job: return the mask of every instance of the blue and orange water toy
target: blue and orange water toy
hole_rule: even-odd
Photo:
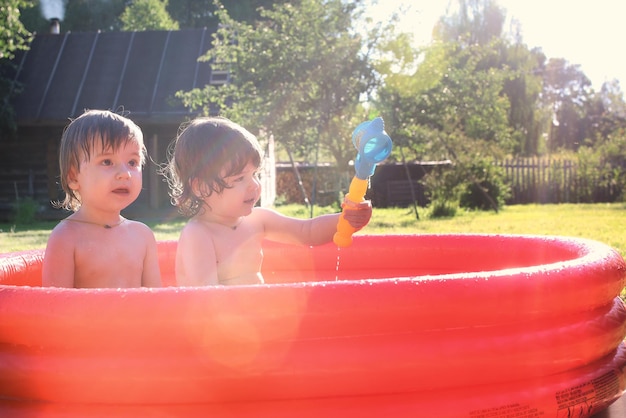
[[[369,179],[374,173],[377,164],[383,161],[390,155],[392,148],[392,141],[384,129],[384,121],[380,116],[372,120],[364,122],[358,125],[352,135],[352,142],[358,152],[355,162],[355,169],[356,173],[351,182],[348,193],[345,197],[344,210],[338,222],[337,231],[333,238],[334,243],[339,247],[348,247],[352,242],[352,235],[356,230],[346,220],[344,216],[345,210],[350,210],[350,206],[364,201],[365,196],[369,183]]]

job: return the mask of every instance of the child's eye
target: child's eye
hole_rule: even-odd
[[[140,164],[138,160],[132,159],[134,160],[130,160],[128,164],[131,167],[138,167]]]
[[[112,161],[109,159],[103,159],[101,163],[101,164],[105,166],[109,166],[112,165]]]

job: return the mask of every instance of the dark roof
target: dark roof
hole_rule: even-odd
[[[212,31],[207,29],[174,31],[116,32],[85,32],[36,35],[29,49],[15,56],[15,80],[21,85],[22,93],[13,100],[18,125],[65,125],[68,119],[79,116],[85,109],[105,109],[116,110],[123,108],[134,121],[145,123],[177,123],[191,114],[174,95],[177,91],[203,87],[211,82],[211,68],[207,62],[198,62],[198,58],[210,48]]]

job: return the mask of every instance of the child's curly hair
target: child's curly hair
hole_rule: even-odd
[[[70,188],[68,182],[71,170],[80,171],[80,163],[84,160],[89,161],[93,153],[100,149],[106,150],[110,149],[114,151],[125,144],[132,143],[138,144],[140,148],[141,166],[145,164],[147,151],[144,144],[142,131],[134,122],[125,117],[107,110],[86,110],[83,114],[70,122],[64,130],[61,140],[59,158],[61,187],[65,193],[64,201],[53,202],[55,207],[76,211],[82,206],[80,196]]]
[[[233,175],[241,173],[249,162],[257,167],[261,165],[263,152],[255,136],[239,125],[225,118],[219,117],[202,117],[193,120],[187,124],[182,126],[178,136],[169,147],[169,161],[160,171],[166,178],[170,189],[169,193],[173,204],[183,216],[192,217],[199,212],[203,203],[202,198],[209,196],[214,192],[220,193],[228,186],[224,179]],[[193,181],[199,181],[201,196],[194,194],[192,185]]]

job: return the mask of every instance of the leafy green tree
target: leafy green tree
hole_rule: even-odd
[[[440,158],[450,151],[448,146],[440,147],[446,135],[460,131],[469,140],[484,141],[505,150],[512,149],[512,135],[508,120],[510,105],[507,96],[502,94],[505,82],[511,78],[510,71],[491,68],[483,68],[483,62],[496,52],[494,48],[477,45],[469,48],[460,48],[454,44],[446,43],[435,43],[425,53],[423,59],[413,74],[403,76],[396,74],[386,78],[392,81],[380,87],[378,104],[383,112],[388,112],[394,115],[393,121],[400,123],[394,127],[405,132],[394,132],[399,137],[419,139],[415,134],[420,126],[436,131],[439,139],[423,148],[429,158]]]
[[[170,0],[167,7],[168,12],[172,18],[179,23],[180,28],[184,29],[208,27],[214,27],[217,22],[217,18],[215,12],[214,0]]]
[[[430,176],[431,198],[437,204],[454,201],[469,207],[498,209],[506,196],[507,191],[497,170],[484,170],[496,156],[515,150],[516,139],[511,128],[511,120],[515,116],[521,122],[528,122],[511,111],[511,103],[507,90],[513,97],[516,93],[523,96],[515,105],[529,107],[528,92],[524,84],[523,72],[534,63],[529,54],[516,56],[508,43],[500,34],[505,15],[492,1],[461,1],[460,14],[443,18],[435,29],[435,42],[423,50],[419,58],[406,53],[398,41],[387,43],[382,48],[389,56],[377,65],[377,70],[384,74],[385,84],[380,87],[378,104],[383,112],[390,112],[394,125],[390,136],[398,138],[404,148],[415,153],[408,158],[419,159],[451,160],[453,164],[450,170]],[[514,60],[517,66],[507,65],[507,59]]]
[[[586,134],[587,142],[592,145],[614,133],[617,129],[626,129],[626,104],[623,93],[617,80],[614,80],[603,84],[599,92],[593,94],[586,108],[585,122],[586,126]]]
[[[587,131],[585,123],[586,110],[593,93],[591,82],[581,70],[579,65],[571,64],[563,58],[551,58],[543,70],[543,87],[541,97],[541,102],[546,109],[551,112],[552,120],[548,136],[548,147],[552,152],[559,149],[576,150],[585,143]]]
[[[27,49],[31,34],[24,26],[20,18],[21,8],[26,8],[31,6],[33,2],[26,0],[3,0],[3,4],[0,7],[0,19],[3,23],[0,29],[0,59],[9,59],[13,58],[16,50]]]
[[[597,175],[601,179],[601,183],[612,199],[617,200],[624,200],[626,196],[626,104],[623,93],[617,80],[612,80],[603,84],[599,92],[592,95],[587,107],[585,121],[587,129],[587,139],[584,147],[578,149],[577,154],[593,154],[597,163],[594,171],[600,171]]]
[[[373,99],[377,110],[385,117],[387,131],[394,140],[394,150],[391,158],[402,160],[420,160],[427,153],[428,145],[438,136],[437,127],[424,121],[425,116],[419,106],[419,99],[427,100],[426,93],[440,84],[449,66],[449,57],[445,45],[439,42],[424,50],[416,50],[411,46],[411,35],[403,33],[396,34],[393,26],[382,30],[382,35],[377,42],[378,56],[372,60],[374,69],[379,75],[380,81]]]
[[[172,20],[166,9],[169,0],[133,0],[126,8],[120,17],[122,31],[170,30],[177,30],[179,26],[177,22]]]
[[[603,83],[599,95],[603,108],[608,112],[623,118],[626,117],[626,103],[624,99],[624,93],[621,88],[619,81],[615,79],[614,80]]]
[[[9,61],[15,56],[16,51],[27,49],[31,38],[31,34],[24,26],[20,19],[21,8],[28,8],[33,4],[29,1],[25,0],[4,0],[0,8],[0,21],[4,22],[0,30],[0,94],[2,98],[0,102],[0,141],[6,135],[13,135],[16,129],[14,118],[14,112],[10,102],[13,97],[18,93],[19,87],[15,86],[12,79],[7,73],[13,64]]]
[[[462,1],[459,14],[442,18],[435,30],[435,41],[421,52],[421,56],[406,52],[407,42],[401,37],[383,44],[381,48],[388,54],[376,64],[377,70],[384,75],[384,85],[380,87],[378,104],[384,111],[394,115],[393,120],[399,123],[397,136],[421,140],[414,134],[435,130],[438,134],[428,136],[440,138],[421,150],[430,149],[430,159],[449,154],[449,149],[443,153],[440,143],[445,142],[441,138],[454,132],[462,132],[467,139],[485,141],[506,150],[513,150],[513,137],[509,122],[511,103],[505,92],[508,83],[529,67],[521,64],[519,71],[504,63],[508,45],[500,36],[504,14],[493,1]]]
[[[214,27],[218,22],[214,0],[170,0],[167,9],[173,19],[179,22],[181,28],[191,28]],[[260,8],[268,9],[277,4],[284,3],[288,0],[222,0],[222,4],[234,21],[252,23],[260,18]]]
[[[435,37],[449,42],[453,42],[463,46],[480,45],[486,45],[492,42],[493,38],[497,38],[501,37],[506,16],[504,10],[493,0],[458,0],[458,12],[449,15],[443,16],[435,28]]]
[[[383,113],[391,113],[393,122],[389,132],[396,143],[408,151],[409,159],[421,160],[425,159],[450,160],[454,163],[449,170],[429,176],[430,196],[436,206],[449,207],[452,202],[474,208],[491,208],[497,210],[504,200],[507,191],[497,170],[483,170],[489,160],[512,148],[512,135],[508,120],[510,106],[506,95],[502,94],[505,81],[512,79],[510,71],[484,67],[483,63],[492,59],[497,50],[491,46],[475,45],[461,49],[457,44],[437,42],[424,51],[424,55],[415,72],[404,75],[392,74],[380,89],[377,103]],[[398,58],[399,54],[393,54],[390,62]]]
[[[542,130],[546,123],[546,117],[541,108],[537,106],[542,88],[542,78],[537,73],[537,69],[542,67],[546,56],[539,50],[530,50],[524,45],[520,43],[505,45],[502,51],[503,62],[501,68],[509,68],[510,76],[504,81],[503,92],[508,98],[510,103],[509,118],[509,124],[512,129],[513,154],[527,156],[537,155],[544,147],[541,142]]]
[[[221,24],[213,42],[213,46],[203,58],[211,62],[214,69],[228,70],[231,82],[222,86],[210,86],[178,94],[186,105],[194,109],[203,109],[204,113],[217,112],[241,123],[262,137],[274,136],[275,140],[289,151],[313,160],[318,150],[332,155],[340,168],[347,170],[349,160],[353,159],[355,152],[350,141],[350,134],[355,125],[355,115],[364,116],[359,111],[359,98],[373,87],[374,74],[363,51],[364,41],[351,27],[359,2],[347,3],[340,0],[302,0],[291,4],[277,4],[270,10],[261,10],[259,20],[253,25],[233,20],[223,7],[217,11]]]
[[[493,0],[458,0],[458,13],[442,17],[435,28],[435,38],[457,45],[460,50],[482,47],[491,51],[475,66],[478,71],[492,70],[496,74],[504,75],[501,93],[507,97],[509,102],[508,122],[511,128],[513,152],[517,154],[532,155],[539,151],[541,131],[545,123],[542,112],[537,110],[537,102],[541,92],[542,82],[538,69],[542,68],[546,57],[538,50],[531,50],[522,42],[520,32],[504,34],[503,25],[506,19],[505,11]]]

